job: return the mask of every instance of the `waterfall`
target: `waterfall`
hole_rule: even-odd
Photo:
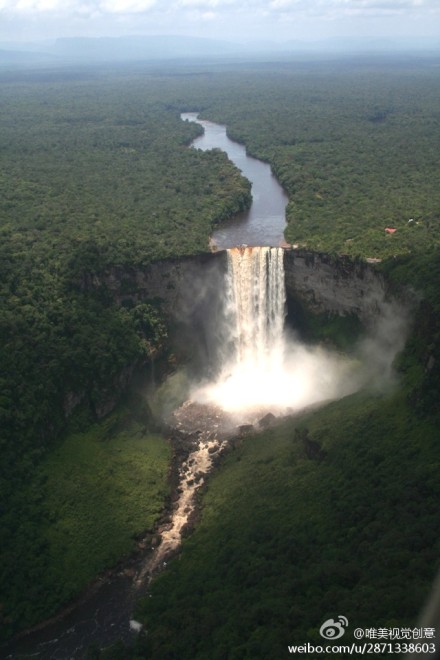
[[[278,367],[283,356],[284,342],[283,334],[285,311],[285,294],[283,252],[282,248],[260,247],[231,248],[227,251],[228,267],[226,282],[226,314],[228,318],[227,326],[230,334],[230,344],[236,366],[245,369],[250,366],[259,368]]]
[[[192,400],[202,404],[213,405],[243,421],[254,423],[267,411],[276,415],[288,413],[318,402],[344,396],[359,388],[359,379],[355,376],[356,362],[330,352],[321,346],[311,347],[303,345],[292,332],[286,337],[284,326],[285,314],[284,249],[271,247],[238,247],[227,250],[227,271],[224,283],[224,317],[217,330],[220,347],[216,379],[196,384],[191,393]]]
[[[205,403],[215,403],[225,410],[233,412],[244,411],[285,410],[298,388],[299,380],[297,376],[287,384],[284,369],[286,346],[284,331],[285,308],[284,253],[283,248],[265,247],[238,247],[227,250],[228,263],[224,294],[224,321],[221,336],[220,365],[218,378],[193,392],[195,400]]]

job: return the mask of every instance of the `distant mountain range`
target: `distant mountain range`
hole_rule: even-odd
[[[276,55],[293,53],[352,52],[397,52],[401,51],[436,52],[440,53],[440,39],[402,38],[398,39],[356,38],[335,38],[313,42],[290,41],[284,42],[257,41],[246,43],[239,43],[205,38],[167,35],[91,38],[86,37],[62,38],[50,41],[30,42],[0,42],[0,65],[51,64],[168,60],[187,58],[230,58],[254,55]]]
[[[52,41],[19,43],[19,42],[0,43],[0,63],[16,64],[27,62],[43,63],[104,62],[123,61],[168,60],[186,58],[214,57],[239,54],[247,49],[240,44],[195,37],[173,36],[142,36],[89,38],[85,37],[69,38],[62,38]]]

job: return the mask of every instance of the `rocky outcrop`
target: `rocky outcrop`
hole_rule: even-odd
[[[381,304],[387,296],[387,286],[383,277],[374,267],[360,260],[353,260],[344,256],[334,257],[326,254],[309,252],[291,249],[285,251],[284,267],[287,297],[299,299],[309,310],[315,313],[326,313],[342,315],[355,314],[365,325],[373,317],[380,313]]]
[[[224,286],[223,279],[227,261],[225,252],[216,252],[163,260],[139,268],[115,266],[99,273],[89,274],[83,278],[80,286],[85,290],[101,290],[117,304],[130,306],[146,302],[153,304],[163,316],[168,326],[169,341],[175,354],[184,361],[190,361],[196,370],[210,362],[213,345],[212,339],[215,335],[222,304],[222,296],[218,294]]]
[[[98,274],[89,275],[84,278],[82,284],[82,289],[102,289],[109,293],[117,304],[125,304],[129,302],[135,304],[146,301],[154,301],[160,306],[163,313],[169,318],[185,316],[211,297],[215,288],[219,286],[219,276],[225,270],[226,256],[224,252],[206,253],[198,255],[162,260],[138,268],[119,266],[114,266]]]
[[[115,266],[98,273],[85,274],[79,286],[84,290],[102,290],[118,304],[127,306],[149,301],[160,309],[168,324],[171,344],[177,359],[190,362],[194,369],[204,371],[218,361],[216,341],[221,330],[224,278],[227,267],[226,251],[191,256],[158,261],[139,268]],[[339,315],[356,315],[366,327],[383,315],[384,303],[389,296],[388,286],[383,276],[371,265],[362,261],[293,249],[284,249],[285,282],[290,321],[298,322],[295,312],[301,307],[312,313],[324,313]],[[101,418],[111,410],[131,379],[133,368],[128,365],[116,383],[113,383],[94,405],[96,415]],[[71,393],[66,396],[65,405],[66,417],[81,402],[83,395]]]
[[[83,288],[104,288],[118,304],[125,304],[129,301],[135,304],[148,300],[157,302],[168,319],[177,320],[192,318],[196,320],[200,313],[215,313],[215,307],[219,299],[218,292],[223,287],[222,278],[226,268],[226,251],[158,261],[142,268],[113,267],[100,274],[85,278]],[[295,249],[286,249],[284,255],[285,280],[287,297],[298,299],[313,313],[354,314],[364,321],[380,312],[380,305],[388,294],[386,281],[373,265],[343,256],[335,256]]]
[[[133,374],[136,368],[137,364],[131,364],[121,369],[118,375],[109,380],[107,387],[98,389],[97,387],[91,391],[84,389],[78,392],[69,391],[64,395],[63,410],[65,418],[68,419],[77,407],[85,402],[96,419],[101,419],[111,412],[116,406],[120,400],[122,395],[125,391],[132,380]]]

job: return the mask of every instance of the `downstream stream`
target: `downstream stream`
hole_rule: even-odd
[[[218,457],[225,449],[231,437],[238,434],[238,429],[232,429],[222,420],[221,412],[214,407],[200,415],[196,404],[175,411],[174,430],[171,434],[174,448],[174,471],[177,482],[171,510],[157,530],[157,539],[153,545],[149,536],[139,543],[137,555],[117,569],[103,576],[68,610],[49,623],[23,637],[3,650],[2,658],[38,658],[46,660],[84,659],[90,646],[106,647],[120,639],[129,644],[138,632],[138,625],[133,619],[134,606],[139,597],[146,594],[152,577],[165,568],[168,560],[178,550],[185,527],[195,511],[195,495]],[[273,175],[268,165],[248,156],[244,147],[227,138],[225,126],[197,120],[197,113],[184,113],[181,119],[199,122],[204,128],[205,133],[193,142],[192,147],[206,150],[214,148],[221,148],[252,183],[253,202],[250,210],[235,217],[213,234],[213,242],[220,249],[246,244],[250,246],[260,245],[279,246],[283,241],[287,197]]]

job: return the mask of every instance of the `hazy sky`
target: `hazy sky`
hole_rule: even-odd
[[[276,41],[293,39],[310,40],[339,36],[397,36],[440,36],[440,0],[0,0],[0,40],[29,40],[51,38],[61,36],[109,36],[161,34],[203,36],[244,42],[257,39]]]

